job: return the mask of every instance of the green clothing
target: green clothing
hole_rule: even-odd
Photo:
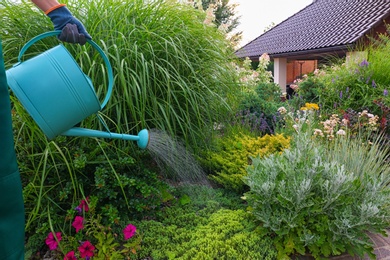
[[[0,127],[0,260],[20,260],[24,259],[24,228],[25,222],[23,197],[21,180],[17,164],[13,138],[11,110],[8,87],[7,85],[2,51],[1,38],[0,40]]]

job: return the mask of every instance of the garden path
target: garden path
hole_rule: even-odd
[[[370,237],[374,244],[374,252],[376,256],[376,259],[386,260],[390,260],[390,229],[387,229],[386,232],[388,236],[386,237],[383,236],[379,234],[370,234]],[[343,255],[341,256],[333,257],[330,259],[335,260],[358,260],[362,258],[357,257],[353,257],[349,255]],[[368,256],[362,259],[366,260],[370,259]]]

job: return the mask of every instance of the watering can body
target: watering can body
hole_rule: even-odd
[[[107,68],[108,76],[108,88],[106,96],[101,104],[96,95],[94,87],[89,77],[83,72],[67,49],[61,44],[54,47],[32,58],[22,62],[21,58],[25,52],[31,45],[40,40],[49,36],[58,35],[61,31],[55,31],[42,34],[35,37],[25,44],[19,53],[18,62],[11,68],[6,71],[8,85],[24,107],[47,137],[52,139],[59,135],[112,138],[137,141],[138,146],[142,149],[146,148],[149,138],[146,130],[142,130],[137,136],[92,130],[83,128],[73,127],[80,122],[89,116],[98,112],[106,105],[111,95],[113,86],[113,77],[112,68],[107,57],[97,44],[90,40],[88,41],[99,53],[102,57]]]

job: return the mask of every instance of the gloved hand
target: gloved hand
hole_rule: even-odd
[[[58,37],[58,39],[65,42],[74,43],[79,43],[80,45],[84,45],[86,42],[86,38],[84,34],[80,34],[78,29],[77,26],[77,25],[69,23],[65,25],[65,26],[62,30],[61,34]]]
[[[82,45],[86,43],[86,39],[92,39],[90,35],[87,32],[83,24],[79,20],[75,18],[69,10],[63,4],[58,7],[45,14],[51,19],[55,30],[62,30],[62,33],[57,37],[62,41],[73,43],[78,43]]]

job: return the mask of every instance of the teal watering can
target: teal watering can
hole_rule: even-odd
[[[8,84],[11,89],[24,107],[47,137],[52,139],[59,135],[105,138],[109,138],[136,141],[139,148],[145,149],[149,142],[149,133],[145,128],[136,135],[120,134],[77,127],[73,127],[89,116],[96,113],[104,108],[110,98],[112,91],[114,79],[111,65],[106,55],[98,45],[90,39],[86,41],[97,50],[103,59],[107,68],[108,76],[108,89],[105,98],[101,104],[96,95],[95,90],[89,77],[85,75],[72,56],[64,46],[60,44],[32,58],[22,62],[21,58],[28,48],[36,42],[47,37],[52,36],[59,35],[62,31],[51,31],[39,35],[33,38],[24,45],[21,50],[18,57],[18,62],[11,68],[6,71]]]

